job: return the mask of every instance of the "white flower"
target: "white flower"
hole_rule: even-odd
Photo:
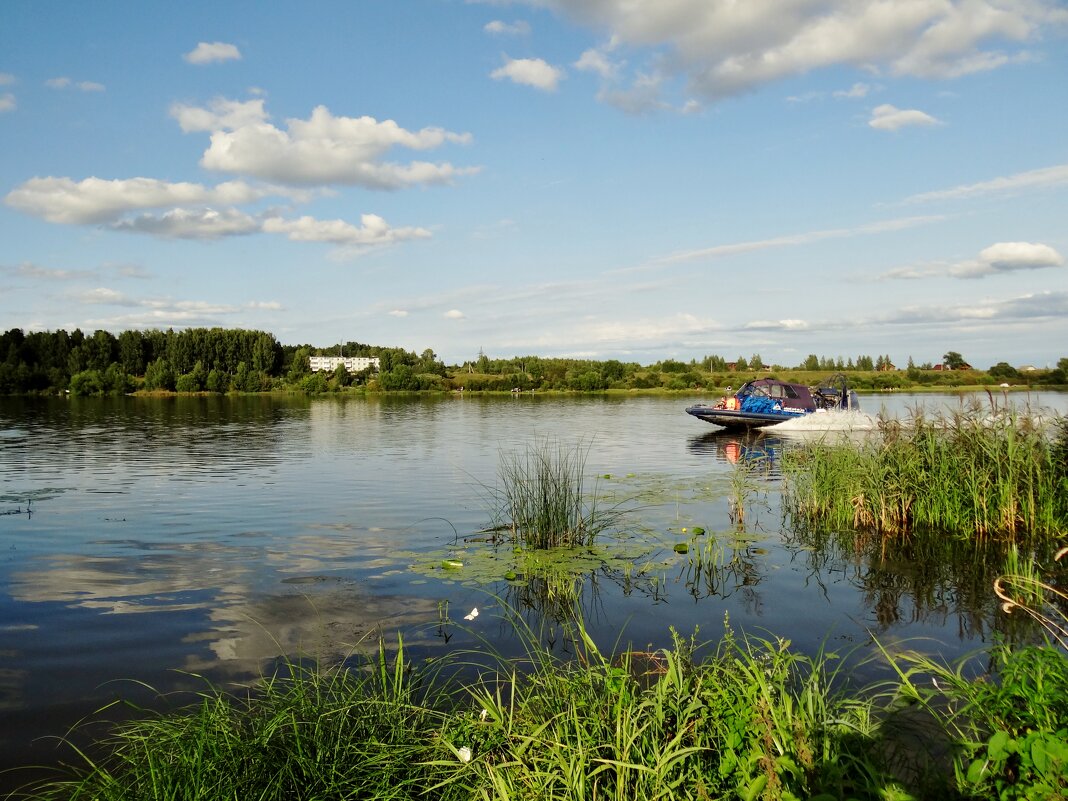
[[[479,614],[479,610],[477,608],[473,608],[470,613],[464,616],[464,620],[470,621],[474,620]]]
[[[470,748],[465,745],[457,750],[457,755],[461,762],[466,763],[470,762],[472,758],[472,752]]]
[[[488,709],[483,708],[480,713],[480,717],[479,715],[481,721],[485,721],[487,719],[489,712],[488,714]]]

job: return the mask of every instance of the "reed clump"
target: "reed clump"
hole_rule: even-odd
[[[887,535],[902,535],[921,529],[984,537],[1016,538],[1054,535],[1068,524],[1068,429],[1063,420],[1050,427],[1034,416],[1011,408],[984,408],[974,404],[951,413],[930,417],[918,411],[907,421],[881,419],[876,431],[861,443],[841,441],[809,443],[788,449],[783,453],[784,508],[799,526],[872,531]]]
[[[587,492],[585,470],[589,447],[581,444],[567,446],[550,439],[540,439],[522,451],[502,452],[499,461],[497,484],[492,491],[496,529],[509,532],[513,541],[530,548],[590,546],[598,534],[618,522],[625,512],[619,504],[608,508],[599,504],[596,492]]]

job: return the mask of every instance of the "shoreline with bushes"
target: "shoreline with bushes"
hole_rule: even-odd
[[[836,372],[843,372],[857,392],[906,391],[971,391],[975,389],[1068,389],[1068,358],[1062,358],[1054,369],[1020,371],[1002,362],[985,371],[971,369],[952,351],[953,368],[927,363],[896,370],[888,356],[829,359],[811,355],[799,366],[765,365],[758,354],[731,362],[718,355],[684,362],[668,358],[648,365],[614,359],[599,360],[531,356],[502,359],[479,358],[460,365],[446,366],[430,348],[419,354],[399,348],[352,342],[324,349],[306,345],[283,345],[269,332],[238,329],[203,329],[124,331],[117,336],[101,330],[86,334],[80,331],[28,332],[12,329],[0,334],[0,395],[96,395],[173,392],[180,394],[286,392],[316,394],[357,390],[365,392],[586,392],[723,392],[755,378],[768,377],[815,386]],[[330,373],[311,371],[310,356],[337,353],[378,359],[378,368],[350,374],[342,364]]]

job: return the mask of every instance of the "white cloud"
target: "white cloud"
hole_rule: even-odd
[[[486,32],[493,35],[525,35],[529,34],[531,29],[529,24],[525,21],[519,20],[509,24],[500,20],[495,20],[486,24],[482,29]]]
[[[104,265],[109,269],[113,271],[118,275],[124,278],[143,279],[151,278],[151,274],[143,266],[135,264],[130,264],[117,263]]]
[[[14,75],[10,73],[0,73],[0,86],[11,85],[15,83],[16,79]]]
[[[866,97],[871,88],[868,84],[857,82],[848,90],[840,90],[833,93],[834,98],[847,99],[857,99]]]
[[[136,300],[122,297],[123,302],[110,304],[137,309],[135,313],[85,320],[82,324],[85,328],[112,330],[166,328],[205,327],[234,325],[233,316],[242,313],[242,307],[199,301],[174,301],[166,299]]]
[[[112,289],[103,287],[99,287],[76,294],[75,298],[80,302],[86,304],[97,304],[127,306],[140,306],[141,302],[131,300],[121,293]]]
[[[944,220],[945,216],[937,215],[899,218],[881,221],[846,229],[829,229],[806,232],[799,234],[721,245],[705,248],[680,252],[655,259],[645,266],[616,271],[617,272],[633,272],[683,262],[724,257],[773,248],[811,244],[820,241],[883,233],[903,230]]]
[[[1028,189],[1038,189],[1068,185],[1068,163],[1015,174],[986,181],[914,195],[906,198],[903,203],[917,203],[930,201],[959,199],[1011,192]]]
[[[825,93],[817,91],[813,91],[798,95],[794,95],[786,97],[788,102],[796,104],[801,104],[821,100],[825,97]]]
[[[246,308],[258,310],[279,311],[284,309],[283,305],[276,301],[251,301],[245,304]]]
[[[1063,266],[1065,260],[1055,249],[1045,244],[1024,242],[1003,242],[994,244],[981,251],[977,260],[954,265],[949,274],[959,278],[977,278],[1006,273]]]
[[[573,65],[577,70],[592,72],[607,80],[614,79],[623,65],[610,59],[604,49],[592,48],[583,52],[580,57]]]
[[[785,319],[776,321],[765,321],[761,320],[749,322],[742,327],[746,330],[788,331],[796,331],[808,329],[809,325],[807,321],[796,319]]]
[[[288,119],[285,131],[256,118],[263,111],[259,101],[231,105],[229,101],[214,101],[209,110],[180,106],[172,111],[182,125],[192,125],[195,131],[208,122],[232,126],[232,130],[215,130],[200,163],[207,169],[251,175],[288,184],[351,184],[376,189],[396,189],[410,185],[446,183],[455,177],[477,172],[477,168],[458,168],[446,162],[437,164],[419,161],[403,164],[384,162],[382,158],[390,148],[401,147],[418,150],[437,148],[447,143],[466,144],[472,140],[470,134],[453,133],[434,126],[415,131],[406,130],[392,120],[379,121],[371,117],[336,117],[324,106],[316,107],[308,120]]]
[[[390,311],[389,310],[388,314],[395,317],[402,318],[407,317],[409,313],[408,311],[399,309],[394,309]]]
[[[526,59],[511,59],[505,55],[505,65],[491,72],[490,77],[496,80],[508,79],[518,84],[530,86],[543,91],[555,91],[560,80],[565,77],[563,70],[552,66],[540,58]]]
[[[833,66],[850,66],[898,76],[948,78],[994,68],[1031,57],[1025,46],[1040,39],[1045,28],[1068,23],[1068,14],[1056,0],[1030,0],[1010,3],[997,0],[837,0],[787,3],[759,0],[741,3],[731,0],[618,0],[528,0],[532,5],[548,5],[598,31],[607,30],[624,46],[644,49],[675,75],[686,77],[691,90],[710,101],[749,91],[770,82]]]
[[[145,178],[110,181],[96,178],[76,182],[68,178],[33,178],[10,192],[3,200],[8,206],[55,223],[66,224],[105,224],[112,230],[147,234],[163,238],[209,240],[261,232],[281,234],[297,242],[324,242],[345,247],[366,248],[431,237],[431,231],[420,227],[392,227],[379,215],[363,214],[359,226],[340,220],[318,220],[310,216],[286,220],[274,212],[264,215],[252,215],[233,207],[281,193],[276,187],[250,185],[240,181],[227,182],[211,187],[190,183],[171,183]],[[130,217],[133,212],[166,208],[161,214],[145,213]]]
[[[939,276],[946,273],[946,265],[928,264],[920,264],[918,265],[908,265],[894,268],[874,277],[874,281],[893,280],[917,280]]]
[[[25,262],[13,267],[0,266],[0,271],[20,277],[56,281],[69,281],[80,280],[97,275],[93,270],[68,270],[48,268],[29,262]]]
[[[883,104],[873,109],[872,116],[868,123],[870,127],[881,130],[895,131],[903,127],[919,125],[924,126],[932,126],[941,124],[939,120],[919,110],[901,110],[890,104]]]
[[[207,43],[202,41],[191,51],[183,55],[184,60],[190,64],[201,65],[232,60],[240,60],[242,56],[238,48],[232,44],[220,42]]]
[[[101,92],[105,91],[105,86],[100,83],[92,81],[81,81],[75,82],[71,78],[63,76],[45,80],[45,85],[54,89],[64,89],[72,87],[84,92]]]
[[[606,320],[594,320],[583,323],[572,330],[561,329],[557,337],[547,337],[553,344],[574,347],[582,343],[595,350],[608,346],[618,346],[632,347],[639,344],[645,346],[691,340],[698,340],[720,331],[724,327],[720,322],[686,313],[679,313],[661,318]]]
[[[176,208],[159,215],[145,214],[115,222],[110,227],[114,230],[149,234],[162,238],[185,239],[217,239],[222,237],[255,233],[261,229],[261,223],[253,217],[235,209],[214,210],[209,208],[198,209]]]
[[[1058,320],[1068,319],[1068,292],[1058,291],[1044,291],[1002,300],[991,300],[954,306],[945,304],[909,306],[887,315],[877,321],[897,325],[945,325],[957,323],[982,323],[986,326],[995,322],[1032,321],[1051,318]]]
[[[17,108],[16,99],[14,93],[5,93],[0,96],[0,113],[12,111]]]
[[[1000,242],[981,250],[977,258],[955,263],[937,262],[909,265],[892,269],[876,277],[875,280],[915,280],[950,277],[964,279],[975,279],[1008,273],[1057,267],[1064,265],[1064,258],[1053,247],[1040,243],[1018,242]]]
[[[91,177],[78,182],[66,177],[36,177],[25,182],[10,192],[3,200],[8,206],[54,223],[71,224],[85,224],[113,222],[128,212],[145,209],[210,204],[227,205],[249,202],[277,193],[275,189],[253,187],[241,181],[225,182],[212,188],[193,183],[173,183],[142,177],[129,179],[109,180]]]
[[[427,229],[413,227],[393,228],[381,217],[373,214],[363,214],[361,218],[361,226],[356,226],[341,220],[317,220],[307,215],[295,220],[285,220],[279,217],[272,217],[263,222],[262,231],[283,234],[293,241],[310,242],[323,242],[346,246],[369,246],[386,245],[407,240],[430,238],[431,234]]]
[[[445,312],[443,316],[448,319],[459,320],[465,318],[465,314],[461,311],[457,309],[452,309],[446,312]]]
[[[209,132],[223,130],[234,130],[246,126],[266,122],[269,117],[264,108],[264,99],[259,99],[242,102],[218,97],[210,102],[208,108],[204,108],[177,103],[173,103],[169,110],[170,115],[177,120],[183,132]]]
[[[637,72],[629,87],[622,87],[608,82],[598,93],[597,99],[629,114],[644,114],[654,111],[670,109],[670,105],[662,98],[663,75],[657,72],[651,73]],[[691,100],[681,109],[687,113],[693,113],[696,101]]]

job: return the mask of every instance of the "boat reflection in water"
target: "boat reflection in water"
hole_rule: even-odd
[[[713,455],[718,459],[732,465],[742,465],[747,468],[764,471],[770,474],[779,474],[779,459],[783,445],[783,439],[758,429],[740,430],[730,430],[720,429],[689,438],[688,449],[691,453]]]

